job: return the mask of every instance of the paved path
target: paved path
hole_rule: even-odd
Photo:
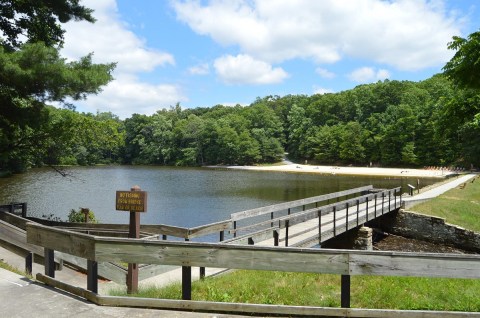
[[[177,318],[232,317],[232,315],[226,315],[203,313],[198,313],[164,310],[132,308],[109,307],[99,306],[67,293],[51,288],[9,271],[0,268],[0,317],[37,318],[78,317],[104,317],[129,318],[140,317],[145,318],[152,317],[160,318],[162,317]],[[235,317],[246,317],[248,316],[236,316]]]
[[[466,174],[455,179],[449,182],[443,184],[421,193],[417,194],[413,196],[406,196],[402,198],[405,202],[406,207],[411,207],[416,204],[438,196],[452,189],[457,187],[462,184],[467,182],[471,179],[477,176],[476,174]]]

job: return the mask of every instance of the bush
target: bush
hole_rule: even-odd
[[[81,208],[77,209],[79,210],[72,209],[69,214],[68,217],[68,222],[77,223],[84,223],[85,221],[85,215]],[[98,223],[98,222],[93,211],[89,210],[88,217],[88,222],[91,223]]]

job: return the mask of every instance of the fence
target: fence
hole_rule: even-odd
[[[27,227],[27,239],[29,243],[43,246],[46,250],[49,258],[54,256],[54,250],[86,258],[89,265],[87,277],[89,291],[70,286],[40,274],[37,278],[52,285],[75,293],[102,305],[119,306],[128,306],[230,312],[249,312],[261,314],[366,317],[466,317],[480,316],[480,313],[469,313],[414,311],[401,311],[350,309],[350,276],[354,275],[468,278],[476,279],[480,278],[480,256],[476,255],[403,253],[341,250],[305,249],[279,247],[269,247],[187,242],[155,241],[140,239],[106,238],[92,236],[63,229],[53,229],[39,224],[29,223]],[[330,308],[290,306],[276,306],[189,301],[191,288],[190,276],[191,266],[255,270],[324,273],[342,275],[341,298],[342,308]],[[130,262],[183,266],[183,300],[137,299],[122,297],[101,296],[96,294],[96,264],[103,261]],[[54,277],[54,270],[46,268],[46,276]]]

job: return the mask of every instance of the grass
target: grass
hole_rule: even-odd
[[[293,273],[242,270],[215,278],[208,278],[203,281],[194,282],[192,286],[192,300],[202,300],[207,301],[308,306],[340,307],[340,276],[325,274]],[[469,311],[475,312],[480,311],[480,303],[477,298],[480,291],[480,280],[431,278],[353,276],[351,282],[351,306],[356,308],[418,310]],[[157,288],[153,286],[141,288],[135,297],[170,299],[181,299],[181,284],[176,284],[163,288]],[[127,293],[123,290],[111,291],[111,295],[121,296]]]
[[[0,260],[0,268],[2,268],[9,271],[16,273],[16,274],[31,278],[32,278],[32,276],[25,273],[27,272],[23,271],[22,271],[15,267],[7,263],[6,263],[2,260]]]
[[[480,232],[480,222],[478,222],[480,215],[480,178],[477,177],[474,182],[467,182],[465,187],[462,189],[458,187],[447,192],[434,199],[414,206],[412,209],[416,212],[445,218],[447,222],[453,224],[478,232]]]

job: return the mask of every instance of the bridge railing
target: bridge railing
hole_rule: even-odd
[[[376,217],[397,209],[401,207],[401,187],[391,189],[375,191],[365,195],[331,204],[319,207],[312,208],[308,210],[291,215],[278,218],[278,229],[285,229],[285,237],[279,238],[279,242],[285,242],[285,246],[289,246],[288,240],[317,229],[319,234],[296,244],[296,246],[300,246],[317,238],[319,244],[324,240],[332,238],[353,228],[363,224]],[[294,234],[289,233],[289,227],[315,219],[318,218],[318,223],[312,226]],[[332,230],[322,234],[322,228],[327,224],[332,224]],[[333,216],[326,221],[325,216],[330,214]],[[346,211],[340,215],[336,212],[344,210]]]
[[[315,240],[318,245],[324,239],[328,239],[367,222],[372,219],[401,207],[401,187],[390,189],[375,189],[371,186],[363,187],[295,201],[283,203],[236,213],[230,215],[234,227],[228,232],[234,236],[228,242],[243,241],[256,235],[259,240],[273,237],[275,244],[284,242],[284,246],[289,246],[289,240],[307,233],[314,233],[307,239],[293,246],[302,246]],[[294,233],[289,230],[291,226],[307,222],[312,225]],[[323,234],[322,227],[332,223],[333,230]],[[318,218],[318,222],[314,224],[308,221]],[[327,220],[326,215],[330,215]],[[237,233],[241,234],[238,238]]]
[[[332,201],[339,201],[342,197],[347,198],[350,196],[356,196],[367,192],[373,190],[372,184],[367,186],[361,187],[327,194],[278,204],[252,209],[231,214],[231,220],[233,223],[233,229],[228,232],[235,237],[240,233],[244,232],[253,231],[267,227],[274,227],[274,223],[278,221],[282,217],[302,212],[311,207],[317,207],[328,204]]]
[[[37,279],[53,286],[67,290],[102,305],[119,306],[128,306],[172,309],[227,312],[286,315],[369,317],[478,317],[480,313],[464,313],[417,311],[394,311],[375,309],[350,309],[350,277],[355,275],[388,276],[438,277],[480,279],[480,255],[413,253],[291,248],[279,247],[269,247],[188,242],[154,241],[139,239],[106,238],[77,233],[63,229],[56,229],[33,223],[27,225],[27,241],[51,251],[59,251],[85,258],[90,265],[87,274],[87,291],[52,279],[52,272],[46,271],[46,275],[37,275]],[[333,274],[341,276],[341,308],[333,308],[225,303],[202,301],[191,301],[191,266],[254,270]],[[182,300],[172,300],[103,296],[98,295],[96,291],[96,263],[105,261],[116,262],[173,265],[182,266]]]

